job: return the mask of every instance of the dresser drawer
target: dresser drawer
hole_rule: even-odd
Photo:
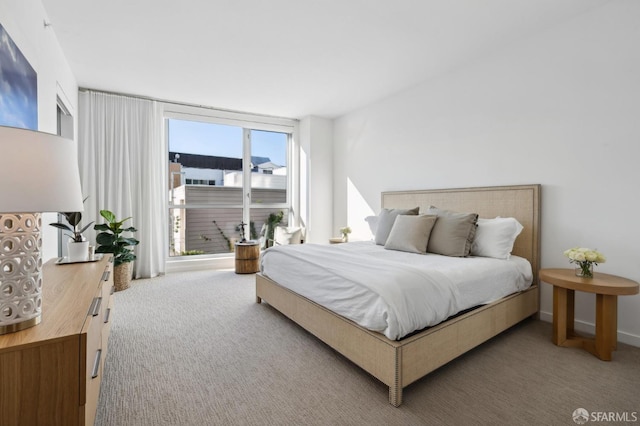
[[[107,351],[108,340],[110,332],[114,303],[113,302],[113,294],[115,290],[113,283],[113,264],[109,263],[109,266],[106,268],[102,278],[102,292],[103,308],[101,313],[103,325],[102,328],[102,352],[103,360],[105,359]]]
[[[85,372],[86,393],[85,410],[85,425],[92,425],[94,420],[99,394],[102,372],[102,365],[104,361],[104,355],[102,347],[102,332],[104,324],[103,319],[104,305],[104,300],[102,296],[102,289],[101,287],[90,307],[87,319],[86,335]]]

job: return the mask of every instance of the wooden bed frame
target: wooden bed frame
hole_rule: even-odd
[[[522,185],[518,186],[485,187],[456,189],[382,192],[382,208],[412,208],[418,206],[422,212],[430,205],[449,210],[478,213],[480,217],[491,218],[498,216],[515,218],[525,227],[515,242],[513,254],[528,259],[532,265],[534,280],[530,288],[476,309],[398,341],[391,340],[379,333],[370,331],[343,317],[283,287],[261,274],[256,275],[256,303],[263,300],[385,384],[389,386],[389,402],[396,407],[402,403],[402,389],[434,370],[528,317],[537,314],[539,307],[538,275],[540,256],[540,185]]]

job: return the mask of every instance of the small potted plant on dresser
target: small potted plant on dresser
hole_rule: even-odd
[[[71,239],[68,241],[67,250],[68,255],[67,260],[69,262],[86,262],[89,258],[89,241],[83,236],[83,232],[87,229],[94,223],[93,221],[81,228],[80,227],[82,216],[82,212],[61,212],[60,214],[65,217],[68,224],[59,222],[49,224],[52,226],[70,232],[67,234]]]
[[[101,210],[100,215],[105,219],[106,223],[94,225],[94,229],[99,232],[96,237],[96,253],[109,253],[113,254],[114,264],[114,284],[116,292],[129,288],[132,274],[131,263],[137,258],[130,247],[140,244],[136,238],[122,236],[123,232],[136,232],[137,230],[133,227],[123,228],[123,223],[130,219],[130,217],[121,220],[117,220],[115,214],[108,210]]]

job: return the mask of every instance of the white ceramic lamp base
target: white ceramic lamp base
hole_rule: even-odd
[[[42,222],[40,213],[20,213],[10,214],[0,213],[0,335],[17,331],[36,325],[40,322],[42,305],[41,293],[42,287],[42,260],[41,256],[42,244],[41,236]]]

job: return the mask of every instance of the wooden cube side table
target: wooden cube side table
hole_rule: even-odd
[[[612,351],[617,348],[617,297],[621,295],[628,295],[639,294],[639,283],[628,279],[613,275],[595,272],[593,278],[577,277],[573,269],[541,269],[539,273],[540,280],[553,285],[553,343],[559,346],[570,347],[581,347],[602,360],[608,361],[612,360]],[[580,336],[574,332],[574,314],[575,290],[596,294],[596,332],[595,339]]]
[[[244,274],[255,273],[259,271],[260,267],[259,265],[260,251],[259,243],[256,241],[235,242],[235,272],[238,274]]]

